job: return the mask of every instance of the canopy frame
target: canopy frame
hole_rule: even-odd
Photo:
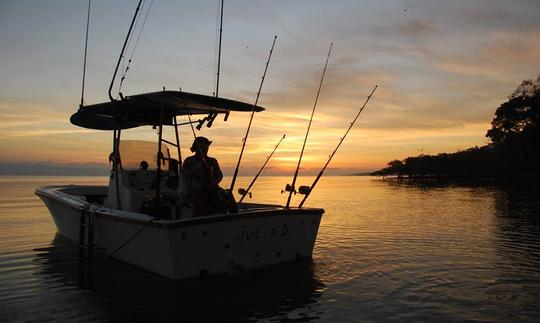
[[[199,115],[204,114],[208,115],[227,114],[231,112],[249,112],[254,111],[259,112],[265,110],[262,107],[239,101],[187,92],[166,90],[123,97],[119,100],[83,106],[70,118],[71,123],[84,128],[102,130],[126,129],[144,126],[174,125],[174,117],[183,115]],[[211,126],[214,118],[206,118],[207,126]]]

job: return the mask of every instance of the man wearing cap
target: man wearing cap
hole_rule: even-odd
[[[196,137],[190,149],[195,154],[186,158],[183,164],[182,173],[188,191],[187,196],[188,200],[193,204],[193,216],[203,215],[214,211],[225,212],[225,204],[221,196],[222,189],[218,185],[224,177],[216,159],[208,156],[209,147],[212,142],[205,137],[200,136]]]

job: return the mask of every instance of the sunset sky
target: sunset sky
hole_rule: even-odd
[[[256,115],[244,158],[242,174],[254,173],[284,132],[287,137],[271,162],[270,174],[290,173],[296,164],[330,43],[334,44],[303,162],[304,174],[312,173],[322,166],[375,84],[380,87],[330,166],[334,175],[381,168],[391,159],[401,159],[412,155],[448,152],[486,144],[485,132],[489,127],[495,110],[524,79],[535,78],[540,71],[540,0],[416,1],[293,1],[225,0],[220,96],[253,104],[274,34],[278,37],[259,103],[266,111]],[[87,1],[51,1],[3,0],[0,5],[0,162],[106,163],[111,147],[111,133],[80,128],[69,123],[69,116],[76,111],[80,100]],[[215,81],[218,1],[191,1],[155,0],[153,4],[122,88],[124,95],[158,91],[163,88],[212,95]],[[110,1],[93,0],[91,11],[85,104],[108,101],[107,91],[122,44],[136,6],[137,0]],[[211,129],[203,128],[200,134],[213,140],[210,154],[217,158],[226,172],[232,172],[250,114],[232,113],[227,123],[220,116]],[[125,131],[124,138],[154,140],[155,129]],[[180,130],[184,147],[188,148],[192,140],[191,130],[185,127]],[[142,20],[151,1],[146,0]]]

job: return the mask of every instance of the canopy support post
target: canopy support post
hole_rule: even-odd
[[[120,193],[119,184],[120,186],[119,175],[119,167],[120,159],[119,148],[121,132],[121,129],[117,127],[118,123],[117,120],[119,119],[116,117],[114,118],[113,141],[113,151],[109,159],[113,164],[113,169],[115,185],[116,200],[118,209],[121,210],[122,208]]]
[[[160,111],[160,121],[158,131],[158,151],[156,161],[157,159],[157,163],[156,196],[156,207],[159,207],[160,188],[161,174],[161,164],[163,159],[162,150],[162,142],[163,138],[162,134],[163,130],[163,126],[164,102],[163,103],[164,97],[162,96],[161,106]],[[163,87],[163,96],[165,92],[165,87]]]
[[[177,118],[175,115],[173,119],[174,124],[176,141],[177,153],[178,154],[179,172],[180,174],[182,171],[182,162],[181,149],[180,144],[178,127]]]

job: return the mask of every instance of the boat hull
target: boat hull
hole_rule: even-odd
[[[311,258],[323,210],[308,208],[297,209],[293,208],[287,209],[275,206],[264,206],[244,210],[232,215],[220,214],[174,221],[157,219],[140,213],[126,212],[93,205],[69,193],[69,188],[55,187],[44,187],[36,191],[49,210],[60,234],[78,243],[81,214],[92,214],[94,221],[94,244],[107,253],[113,253],[113,257],[133,265],[159,274],[172,279],[181,279],[221,273],[234,273],[240,271],[249,270],[302,258]]]

